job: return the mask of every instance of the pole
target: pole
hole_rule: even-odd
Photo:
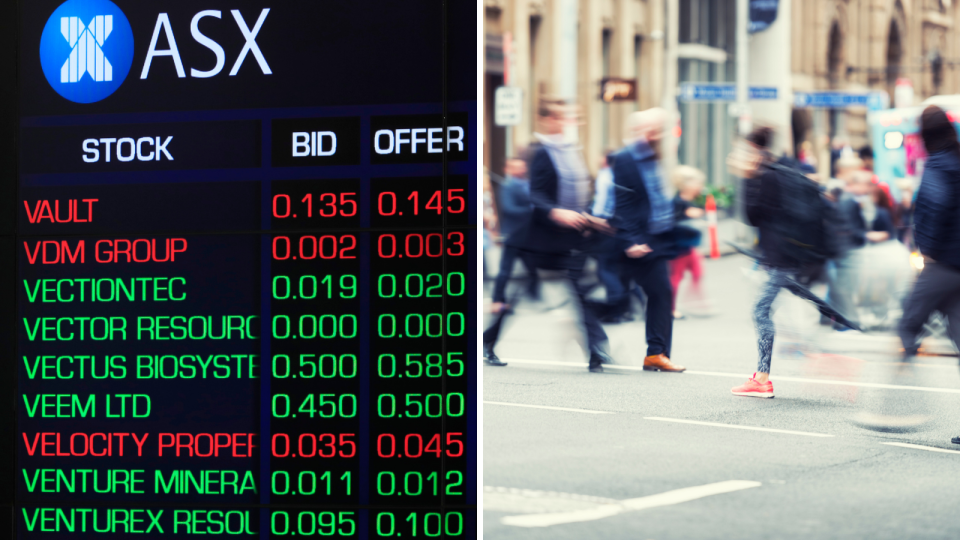
[[[749,59],[748,48],[749,0],[737,0],[736,45],[737,58],[736,63],[736,73],[738,129],[741,136],[745,136],[751,128],[750,114],[748,100],[748,63]]]
[[[511,86],[514,67],[513,65],[514,55],[512,36],[512,32],[504,32],[503,37],[504,70],[503,85],[507,87]],[[514,157],[513,136],[515,126],[505,126],[505,136],[506,158]]]
[[[667,120],[663,137],[663,164],[665,172],[668,176],[678,161],[678,140],[675,131],[679,117],[676,94],[678,85],[678,64],[679,0],[665,0],[666,6],[665,48],[664,55],[664,87],[661,107],[666,111]]]
[[[578,4],[579,0],[557,0],[557,20],[559,35],[559,40],[554,59],[554,71],[557,75],[557,97],[563,99],[572,104],[576,103],[577,95],[578,68],[577,64],[578,56]],[[565,128],[565,134],[568,140],[578,140],[578,126],[572,125]]]

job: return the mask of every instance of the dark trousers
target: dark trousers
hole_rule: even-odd
[[[538,277],[535,269],[529,261],[528,257],[524,256],[518,248],[505,244],[502,249],[499,272],[496,279],[492,296],[492,301],[501,303],[506,302],[506,288],[512,274],[515,263],[518,258],[524,263],[528,277],[527,292],[532,296],[536,296],[538,288]]]
[[[647,297],[646,310],[646,326],[647,356],[663,354],[669,357],[671,353],[673,316],[672,311],[672,290],[667,258],[661,257],[648,259],[644,257],[636,259],[624,257],[622,263],[626,272],[633,281],[640,287]]]
[[[899,333],[907,358],[916,354],[919,345],[918,341],[924,326],[932,312],[939,311],[946,317],[949,337],[956,347],[960,348],[960,270],[941,264],[928,262],[917,279],[916,284],[904,304],[904,313],[899,326]]]
[[[588,346],[591,351],[600,347],[607,341],[607,337],[595,313],[586,307],[586,290],[580,282],[586,260],[586,254],[568,255],[540,254],[529,254],[525,253],[520,257],[526,259],[534,269],[539,268],[550,270],[561,270],[565,272],[566,279],[585,330]],[[509,315],[501,311],[490,326],[483,333],[483,346],[491,347],[497,343],[504,322]]]

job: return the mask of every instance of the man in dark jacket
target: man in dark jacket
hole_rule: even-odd
[[[517,231],[521,229],[529,219],[532,209],[526,163],[522,159],[514,157],[508,160],[506,169],[507,177],[501,187],[497,202],[501,236],[507,239]],[[511,277],[516,260],[520,258],[524,263],[528,276],[528,293],[532,298],[538,296],[538,281],[536,271],[522,255],[516,246],[505,243],[501,252],[500,267],[495,283],[492,298],[492,312],[497,313],[502,309],[510,309],[506,297],[506,287]]]
[[[507,244],[519,248],[536,268],[564,271],[576,300],[585,329],[589,351],[589,371],[602,373],[602,364],[610,359],[603,350],[607,337],[595,314],[584,306],[586,292],[580,281],[588,252],[592,251],[591,222],[585,215],[591,196],[588,172],[579,147],[566,141],[563,132],[568,120],[567,107],[560,103],[545,102],[539,110],[541,132],[534,135],[539,142],[531,148],[529,169],[532,210],[531,218],[524,227],[511,236]],[[505,365],[495,354],[493,350],[505,317],[503,312],[483,334],[485,362],[491,365]]]
[[[659,147],[665,120],[665,110],[652,109],[631,114],[629,118],[633,140],[628,146],[615,155],[612,167],[617,190],[615,214],[611,224],[617,228],[625,270],[647,296],[646,319],[646,331],[647,349],[643,369],[673,372],[683,372],[685,368],[670,362],[673,320],[672,305],[672,288],[669,275],[668,261],[679,253],[674,238],[673,203],[665,194],[659,159]]]
[[[932,312],[938,311],[946,316],[949,335],[955,346],[960,347],[960,146],[955,129],[942,109],[931,105],[923,111],[920,121],[922,138],[929,156],[926,162],[915,202],[914,219],[914,234],[917,245],[924,258],[924,266],[910,295],[905,302],[904,313],[899,326],[899,334],[903,344],[905,359],[910,360],[918,351],[918,341],[924,325]],[[960,444],[960,438],[955,438],[952,442]]]

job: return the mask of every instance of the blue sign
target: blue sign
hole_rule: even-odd
[[[682,83],[680,88],[679,99],[686,102],[700,101],[711,102],[733,102],[737,100],[736,91],[736,85],[732,83]],[[778,95],[777,87],[748,87],[748,100],[776,100]]]
[[[748,33],[752,34],[758,32],[766,30],[769,26],[773,24],[777,17],[778,7],[778,0],[749,0],[749,16]]]
[[[133,36],[129,22],[121,10],[109,0],[69,0],[59,6],[48,19],[41,36],[40,45],[40,58],[43,72],[51,87],[61,96],[73,102],[88,103],[100,101],[115,92],[123,82],[131,67],[133,56]]]
[[[830,91],[823,91],[819,92],[794,92],[794,105],[798,108],[837,108],[866,107],[871,110],[879,110],[884,108],[884,94],[880,92],[852,92]]]

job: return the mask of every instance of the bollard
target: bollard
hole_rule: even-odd
[[[705,210],[709,229],[710,251],[710,257],[716,259],[720,257],[719,245],[717,227],[717,215],[715,199],[712,194],[708,194],[706,198]]]

